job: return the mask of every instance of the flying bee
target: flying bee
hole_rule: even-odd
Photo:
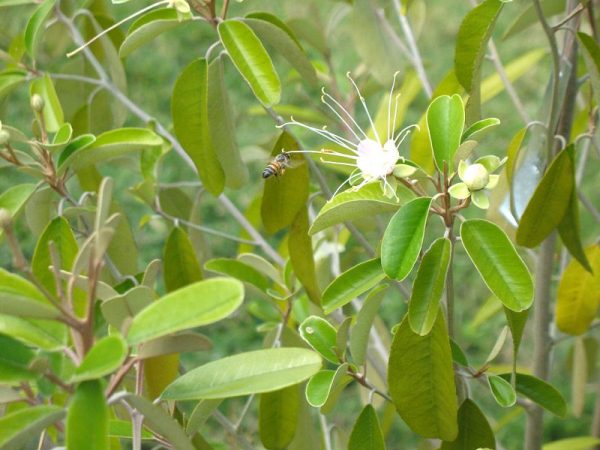
[[[282,176],[287,168],[292,168],[296,167],[304,161],[293,161],[290,154],[287,152],[283,151],[276,155],[267,165],[264,169],[261,176],[265,179],[269,178],[273,176],[277,177]]]

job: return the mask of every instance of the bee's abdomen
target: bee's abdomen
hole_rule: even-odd
[[[273,165],[269,165],[263,170],[262,175],[262,177],[265,179],[277,174],[277,173],[276,169],[271,166]]]

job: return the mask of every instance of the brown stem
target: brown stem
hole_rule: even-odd
[[[137,358],[130,358],[121,366],[117,372],[113,377],[110,382],[108,387],[105,392],[106,398],[109,398],[114,392],[123,379],[134,364],[138,361]]]

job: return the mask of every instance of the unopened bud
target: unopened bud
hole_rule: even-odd
[[[30,100],[30,103],[31,107],[35,112],[40,113],[42,112],[45,105],[45,102],[43,98],[38,94],[33,94]]]
[[[465,171],[462,178],[463,182],[466,184],[470,191],[477,191],[482,189],[488,184],[489,180],[489,174],[486,168],[482,164],[476,163],[477,164],[470,165]]]
[[[9,142],[10,138],[10,134],[8,131],[1,129],[0,130],[0,147],[4,146]]]
[[[5,229],[10,227],[12,223],[12,215],[9,210],[8,210],[4,208],[0,208],[0,229]]]

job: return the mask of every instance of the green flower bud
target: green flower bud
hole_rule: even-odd
[[[43,98],[38,94],[33,94],[30,100],[30,105],[33,110],[34,111],[38,113],[42,112],[45,105],[45,102]]]
[[[462,180],[466,184],[470,191],[477,191],[482,189],[488,184],[489,180],[489,173],[485,167],[481,164],[477,163],[467,167],[463,174]]]
[[[10,211],[4,208],[0,208],[0,229],[5,229],[11,226],[12,222],[12,215]]]
[[[0,129],[0,146],[4,146],[9,142],[10,138],[10,134],[8,131]]]

